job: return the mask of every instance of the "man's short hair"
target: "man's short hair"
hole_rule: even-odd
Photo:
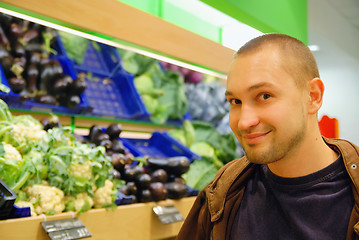
[[[309,48],[305,44],[299,40],[293,37],[284,34],[276,33],[270,33],[262,35],[251,40],[245,44],[237,51],[236,56],[246,55],[246,54],[259,52],[261,50],[265,49],[269,46],[277,47],[278,51],[281,55],[283,61],[282,62],[284,68],[287,72],[293,76],[296,81],[297,85],[304,86],[306,82],[314,78],[320,77],[318,67],[315,59]]]

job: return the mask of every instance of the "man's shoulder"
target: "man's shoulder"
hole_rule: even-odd
[[[241,158],[234,160],[231,161],[221,168],[218,171],[215,177],[211,183],[207,185],[207,188],[212,190],[213,192],[213,189],[229,189],[233,182],[246,172],[246,171],[250,168],[255,164],[251,163],[245,156]]]
[[[347,140],[343,139],[334,139],[324,138],[325,142],[332,148],[333,148],[343,156],[345,162],[347,159],[348,158],[359,158],[359,147],[353,143]]]

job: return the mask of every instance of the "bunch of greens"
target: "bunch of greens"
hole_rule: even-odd
[[[83,63],[84,59],[84,55],[87,49],[90,42],[88,39],[72,34],[66,32],[60,31],[59,30],[59,34],[61,38],[63,44],[66,50],[68,57],[74,60],[77,64],[81,65]]]
[[[103,186],[106,179],[108,179],[112,166],[111,159],[105,155],[105,148],[100,146],[93,148],[76,140],[69,127],[49,129],[47,132],[43,130],[41,123],[29,115],[12,116],[5,102],[0,99],[0,152],[1,176],[4,180],[13,190],[17,190],[28,184],[40,183],[43,180],[48,180],[50,184],[59,188],[64,191],[66,195],[75,195],[80,192],[86,192],[93,196],[92,190],[93,184],[97,187]]]
[[[195,160],[190,166],[189,171],[185,174],[183,176],[189,186],[196,189],[200,190],[213,179],[219,168],[230,161],[239,157],[236,151],[237,145],[234,137],[231,133],[225,134],[220,134],[211,124],[201,121],[192,121],[185,120],[183,123],[183,127],[167,131],[174,138],[191,149],[192,151],[201,156],[201,159]]]
[[[0,174],[1,178],[12,190],[16,191],[29,182],[39,182],[42,178],[46,176],[46,167],[44,167],[42,160],[43,155],[36,149],[36,145],[40,138],[47,133],[42,128],[40,123],[30,116],[26,115],[18,116],[12,116],[6,103],[2,100],[0,100]]]
[[[94,196],[93,190],[93,186],[100,187],[104,186],[105,180],[109,178],[110,173],[112,169],[112,164],[110,158],[105,155],[105,148],[101,146],[92,148],[87,144],[83,144],[77,141],[75,137],[71,132],[71,129],[67,127],[57,128],[49,129],[47,135],[45,135],[39,143],[39,147],[44,154],[45,152],[45,161],[48,166],[48,172],[47,181],[53,186],[55,186],[64,191],[65,195],[71,195],[75,196],[79,193],[84,192],[88,193],[90,196]]]
[[[134,75],[134,83],[145,105],[147,110],[151,115],[151,120],[156,123],[163,123],[169,119],[182,119],[187,111],[187,101],[184,86],[184,78],[177,72],[169,70],[163,70],[160,66],[159,61],[133,52],[118,49],[122,60],[122,65],[126,71]]]

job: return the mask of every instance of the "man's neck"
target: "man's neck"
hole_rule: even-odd
[[[268,164],[269,169],[274,173],[279,176],[284,177],[298,177],[307,175],[318,171],[326,167],[332,163],[337,159],[338,155],[336,152],[329,148],[319,133],[316,137],[310,138],[306,141],[303,141],[296,151],[295,153],[285,159],[282,159],[276,162]]]

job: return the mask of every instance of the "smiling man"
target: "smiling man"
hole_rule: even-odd
[[[358,203],[359,165],[359,147],[345,140],[323,138],[320,132],[317,117],[317,113],[322,104],[324,89],[314,57],[308,48],[299,40],[283,34],[267,34],[249,41],[237,52],[228,72],[226,97],[231,106],[229,116],[229,125],[246,153],[243,158],[232,161],[219,170],[214,180],[203,189],[198,196],[178,235],[177,239],[314,239],[358,239],[356,233],[359,229]]]

